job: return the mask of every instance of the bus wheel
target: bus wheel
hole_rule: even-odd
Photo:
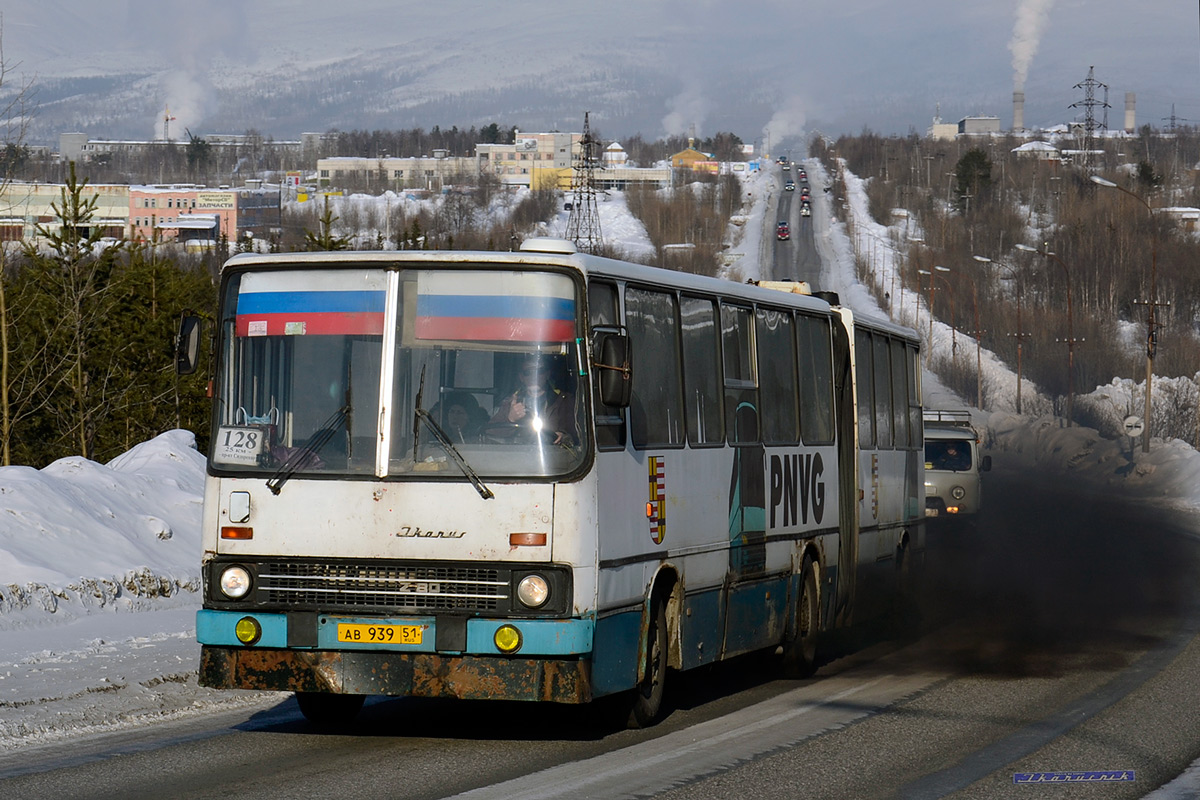
[[[334,727],[349,724],[363,706],[365,695],[306,692],[296,692],[296,698],[302,713],[307,720],[316,725],[326,727]]]
[[[661,600],[655,600],[645,645],[646,656],[645,673],[634,692],[634,696],[627,723],[627,728],[636,729],[648,727],[656,722],[662,712],[665,680],[668,662],[668,636],[665,605]]]
[[[816,568],[811,556],[806,556],[803,562],[800,583],[800,592],[796,609],[796,630],[793,638],[784,642],[783,649],[783,668],[786,676],[794,678],[808,677],[815,672],[820,628],[819,598]]]

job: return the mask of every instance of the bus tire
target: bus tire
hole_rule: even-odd
[[[629,729],[647,728],[657,722],[662,712],[665,681],[668,665],[668,634],[665,605],[661,599],[655,599],[653,604],[645,645],[646,660],[643,678],[634,691],[627,723]]]
[[[302,714],[309,722],[322,727],[337,727],[351,723],[362,707],[365,700],[365,695],[312,692],[296,692],[296,698]]]
[[[785,676],[792,678],[802,678],[811,676],[816,671],[820,628],[819,590],[815,563],[811,556],[805,556],[801,570],[799,585],[799,595],[797,600],[795,634],[783,643],[783,669]]]

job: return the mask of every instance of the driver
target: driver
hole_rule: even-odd
[[[518,373],[519,385],[515,391],[503,398],[492,418],[491,423],[508,423],[512,425],[512,437],[522,433],[535,438],[542,434],[554,444],[577,444],[573,393],[552,387],[550,380],[550,362],[532,353],[524,358]]]

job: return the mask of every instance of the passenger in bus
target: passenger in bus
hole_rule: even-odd
[[[470,392],[448,392],[431,411],[453,443],[465,443],[478,442],[484,425],[488,419],[488,415]]]
[[[548,359],[530,356],[523,361],[518,373],[519,385],[516,390],[502,399],[488,426],[488,435],[495,438],[519,440],[543,437],[548,443],[572,445],[578,443],[574,409],[574,397],[571,392],[554,387],[551,382],[552,364]]]

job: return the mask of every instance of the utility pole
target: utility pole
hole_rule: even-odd
[[[1150,295],[1148,300],[1134,299],[1134,304],[1147,306],[1146,370],[1142,451],[1149,454],[1150,448],[1152,405],[1151,393],[1159,324],[1156,320],[1156,306],[1166,306],[1170,303],[1157,301],[1157,256],[1159,229],[1157,219],[1148,201],[1140,195],[1097,175],[1091,175],[1090,180],[1095,184],[1109,188],[1114,188],[1138,201],[1148,212],[1152,228],[1150,272]]]

